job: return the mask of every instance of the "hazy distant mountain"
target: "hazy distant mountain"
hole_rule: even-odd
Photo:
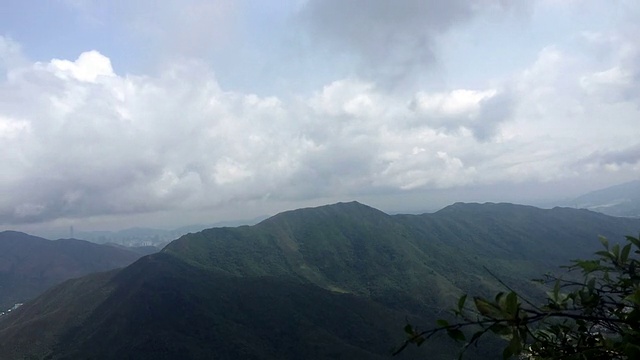
[[[170,242],[191,231],[180,229],[172,230],[168,230],[149,228],[130,228],[117,231],[83,231],[77,232],[76,237],[95,243],[102,244],[112,244],[130,247],[147,247],[151,246],[160,249]],[[200,231],[211,226],[201,225],[194,225],[192,231]]]
[[[78,232],[75,236],[84,240],[90,241],[95,243],[104,244],[108,243],[130,247],[155,247],[159,250],[170,242],[188,233],[201,231],[208,228],[227,226],[254,225],[267,217],[261,217],[256,219],[220,222],[207,225],[201,224],[196,224],[185,226],[171,230],[167,230],[151,228],[143,228],[137,227],[116,231],[84,231]]]
[[[571,208],[542,209],[509,204],[455,204],[431,215],[389,215],[359,203],[343,203],[282,213],[253,226],[211,229],[181,237],[156,254],[145,257],[125,269],[66,282],[0,320],[0,358],[43,357],[54,360],[96,357],[102,359],[336,359],[373,359],[387,357],[391,348],[400,342],[405,317],[429,325],[462,292],[485,294],[499,288],[494,279],[484,270],[485,266],[501,276],[503,281],[535,298],[540,292],[529,280],[574,258],[588,256],[599,247],[598,233],[615,241],[640,230],[640,219],[619,218]],[[428,358],[437,359],[451,358],[457,347],[447,340],[435,339]],[[497,358],[499,353],[484,353],[485,358]]]
[[[21,303],[33,298],[52,286],[60,283],[68,279],[83,276],[93,272],[108,270],[129,265],[140,257],[140,254],[124,249],[90,243],[86,241],[73,239],[64,239],[53,241],[13,231],[0,232],[0,313],[17,303]]]
[[[591,192],[578,197],[567,205],[583,208],[613,216],[640,217],[640,180],[637,180]]]
[[[155,246],[129,246],[121,245],[113,243],[104,243],[104,245],[106,245],[114,247],[119,248],[139,254],[141,256],[149,255],[157,252],[161,249]]]

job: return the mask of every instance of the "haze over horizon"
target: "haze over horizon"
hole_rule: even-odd
[[[52,229],[115,230],[134,226],[172,228],[190,224],[252,218],[299,207],[356,200],[389,212],[434,210],[457,201],[507,201],[534,205],[575,195],[640,178],[640,42],[640,3],[633,1],[482,1],[286,0],[275,2],[220,0],[113,1],[77,0],[27,1],[7,0],[0,15],[0,140],[3,169],[0,179],[0,227],[41,234]]]

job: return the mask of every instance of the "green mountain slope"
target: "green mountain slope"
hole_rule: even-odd
[[[33,298],[48,288],[65,280],[86,275],[93,272],[102,271],[127,266],[142,256],[126,249],[94,244],[86,241],[71,239],[64,239],[53,241],[13,231],[0,232],[0,311],[6,310],[16,303],[20,303]]]
[[[602,235],[615,239],[625,234],[639,232],[640,220],[613,218],[589,211],[560,208],[545,210],[527,206],[508,204],[454,204],[434,214],[391,216],[367,206],[352,202],[282,213],[251,227],[209,229],[174,241],[163,250],[203,268],[216,269],[238,276],[286,275],[300,278],[327,289],[367,296],[399,309],[414,310],[446,306],[463,291],[478,291],[496,282],[490,279],[484,267],[504,276],[504,280],[528,284],[527,280],[578,257],[590,256],[598,247],[597,236]]]
[[[0,358],[49,354],[49,359],[101,358],[183,358],[187,359],[232,358],[276,359],[373,358],[387,356],[390,348],[397,343],[406,316],[414,322],[429,324],[462,292],[483,293],[496,291],[498,286],[485,267],[516,288],[535,297],[536,290],[528,280],[580,256],[588,256],[598,248],[597,234],[603,234],[615,240],[640,230],[640,219],[615,218],[587,211],[562,208],[547,210],[509,204],[455,204],[434,214],[390,216],[373,208],[354,202],[285,212],[255,225],[235,228],[216,228],[184,236],[170,244],[160,253],[145,257],[121,271],[71,281],[53,289],[0,321]],[[430,358],[451,358],[451,342],[436,340],[437,348],[443,353],[430,352]]]

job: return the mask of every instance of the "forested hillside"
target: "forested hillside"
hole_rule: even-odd
[[[218,358],[275,359],[385,358],[402,339],[402,328],[406,320],[430,325],[463,292],[488,294],[500,288],[487,269],[515,288],[534,297],[543,292],[528,280],[566,263],[570,259],[591,254],[599,247],[598,234],[614,239],[640,231],[640,220],[611,217],[585,210],[558,208],[547,210],[511,204],[454,204],[434,214],[391,216],[360,203],[352,202],[284,212],[253,226],[211,229],[179,238],[161,252],[143,258],[123,270],[70,281],[50,291],[0,321],[0,358],[30,355],[59,359],[74,359],[99,355],[106,359]],[[449,358],[456,353],[456,346],[447,339],[435,339],[428,358]],[[469,354],[477,358],[495,358],[494,347],[489,343],[487,352]],[[402,354],[409,358],[417,354],[409,352]]]

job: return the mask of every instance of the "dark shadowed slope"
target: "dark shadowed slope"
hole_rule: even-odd
[[[216,228],[184,236],[168,245],[162,252],[146,257],[117,273],[97,275],[67,282],[0,320],[0,357],[50,354],[50,359],[100,358],[273,359],[376,358],[384,355],[397,343],[405,317],[420,317],[420,323],[430,324],[461,292],[486,293],[497,289],[496,282],[483,267],[488,268],[518,290],[535,295],[536,289],[528,280],[565,263],[569,259],[591,253],[598,248],[597,234],[609,236],[613,241],[640,231],[640,220],[611,217],[589,211],[559,208],[547,210],[509,204],[455,204],[435,214],[390,216],[373,208],[355,202],[284,212],[256,225],[234,228]],[[453,344],[437,340],[437,348],[444,352]],[[435,352],[429,358],[452,358]]]
[[[168,254],[161,253],[146,257],[117,273],[95,274],[85,278],[73,280],[49,291],[35,302],[24,306],[2,325],[0,331],[0,358],[22,357],[25,353],[38,358],[57,359],[372,359],[388,358],[390,347],[403,339],[399,331],[404,324],[404,316],[367,299],[347,294],[335,293],[288,278],[264,277],[237,278],[191,266]],[[82,296],[73,296],[80,288]]]
[[[108,270],[128,265],[138,259],[141,255],[128,250],[109,246],[94,244],[86,241],[71,239],[64,239],[53,241],[13,231],[0,232],[0,311],[5,310],[17,303],[24,302],[40,294],[46,289],[67,279],[78,277],[94,272]]]

